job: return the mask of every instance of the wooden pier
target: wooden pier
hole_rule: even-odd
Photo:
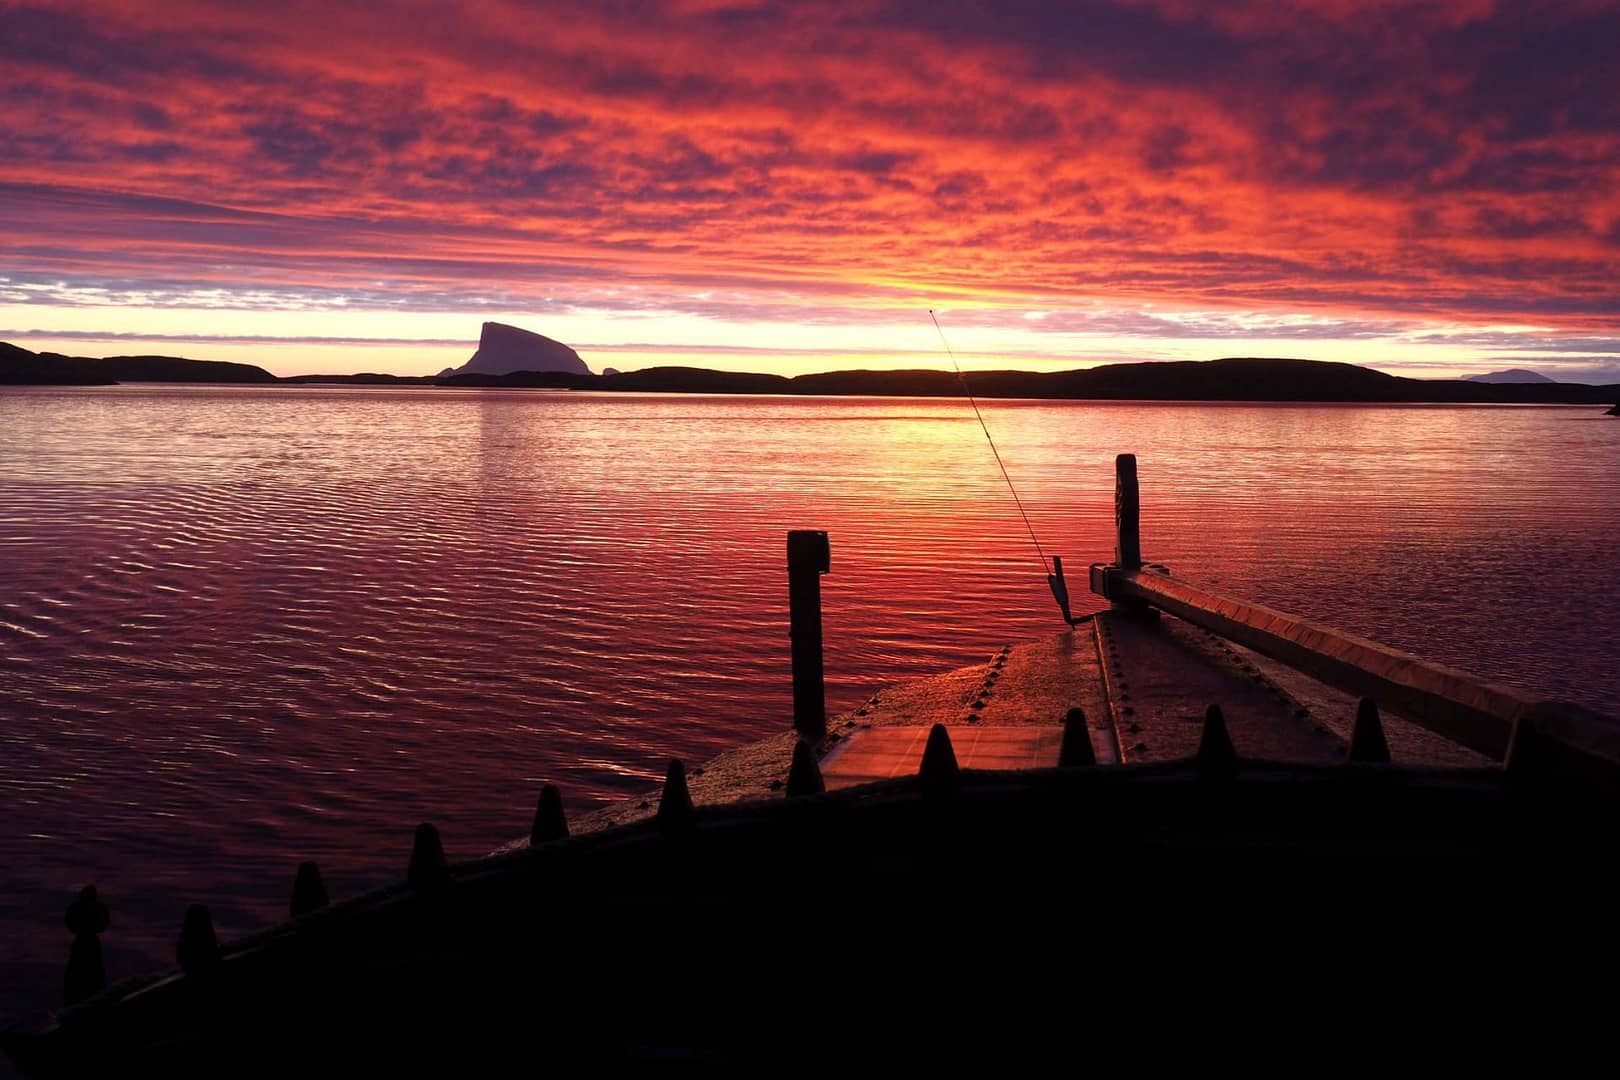
[[[691,769],[671,761],[662,793],[570,819],[557,789],[542,788],[528,835],[484,859],[451,864],[433,824],[416,826],[396,886],[334,903],[312,862],[297,868],[286,923],[239,941],[218,942],[206,906],[186,908],[173,972],[108,984],[98,938],[109,926],[107,903],[89,886],[67,911],[72,939],[64,1010],[0,1037],[20,1067],[40,1075],[196,1069],[251,1052],[256,1067],[410,1069],[502,1060],[515,1044],[545,1063],[843,1061],[818,1018],[862,1026],[861,1049],[934,1064],[1037,1062],[1069,1047],[1074,1017],[1089,1016],[1113,1037],[1155,1038],[1161,1021],[1207,1031],[1267,1012],[1267,1023],[1310,1024],[1310,1013],[1361,1008],[1362,980],[1378,980],[1381,1007],[1422,1009],[1443,993],[1453,1008],[1496,1008],[1519,982],[1540,986],[1618,951],[1607,896],[1620,807],[1620,726],[1586,709],[1544,701],[1307,620],[1196,587],[1143,560],[1136,460],[1118,459],[1116,558],[1090,567],[1090,586],[1113,606],[1047,638],[1003,647],[982,663],[884,690],[842,717],[824,715],[818,578],[831,567],[826,533],[793,533],[788,544],[795,705],[790,729]],[[1223,972],[1264,972],[1237,1000]]]

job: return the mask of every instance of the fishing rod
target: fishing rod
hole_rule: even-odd
[[[965,375],[952,350],[933,309],[927,311],[944,348],[950,359],[958,379],[986,438],[996,462],[1038,555],[1043,573],[1066,622],[1071,626],[1077,624],[1070,611],[1070,600],[1062,568],[1061,557],[1054,555],[1049,563],[1028,515],[1007,470]]]

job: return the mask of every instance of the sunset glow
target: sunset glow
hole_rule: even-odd
[[[1611,64],[1620,13],[1612,4],[1385,3],[1320,0],[1290,4],[1123,0],[1068,7],[1043,3],[521,3],[514,0],[356,4],[63,1],[0,5],[6,122],[0,132],[0,340],[72,353],[155,352],[256,362],[274,371],[433,371],[465,359],[485,318],[513,323],[573,344],[595,369],[671,363],[789,373],[843,367],[942,366],[927,309],[936,308],[967,365],[1053,370],[1121,359],[1280,355],[1351,361],[1409,375],[1461,374],[1517,365],[1576,381],[1620,381],[1620,107]]]

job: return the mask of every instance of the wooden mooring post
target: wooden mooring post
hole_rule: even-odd
[[[814,741],[824,737],[826,728],[820,576],[830,571],[830,546],[827,532],[814,530],[794,530],[787,535],[794,728],[806,739]]]
[[[1116,544],[1115,565],[1127,569],[1136,569],[1142,565],[1140,538],[1140,503],[1136,456],[1132,454],[1121,454],[1116,457]]]

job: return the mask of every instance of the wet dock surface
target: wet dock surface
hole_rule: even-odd
[[[1055,765],[1062,720],[1072,707],[1084,710],[1098,764],[1167,762],[1196,754],[1207,707],[1219,705],[1238,753],[1275,762],[1329,764],[1346,758],[1357,699],[1174,617],[1104,611],[1074,630],[1000,650],[985,663],[886,689],[857,710],[832,722],[836,739],[823,749],[822,770],[830,788],[914,773],[929,726],[945,724],[963,768],[1007,769]],[[1384,718],[1392,760],[1415,765],[1483,766],[1486,758],[1386,711]]]
[[[1125,762],[1156,762],[1190,758],[1197,751],[1207,708],[1213,704],[1221,707],[1233,743],[1243,755],[1276,761],[1326,763],[1343,759],[1347,744],[1328,728],[1313,721],[1308,708],[1270,679],[1253,661],[1220,649],[1204,633],[1169,617],[1142,617],[1104,612],[1095,617],[1096,641],[1104,666],[1112,719],[1120,739],[1121,756]]]
[[[930,728],[910,725],[872,728],[842,742],[820,761],[821,770],[827,789],[831,790],[917,774]],[[990,726],[963,724],[949,728],[954,754],[961,768],[1006,770],[1056,767],[1059,758],[1064,728],[1044,725]]]
[[[816,748],[826,785],[833,790],[916,772],[928,730],[936,723],[947,726],[960,766],[972,769],[1021,769],[1055,765],[1063,722],[1071,709],[1083,710],[1098,765],[1151,764],[1193,757],[1208,705],[1220,705],[1237,754],[1269,761],[1326,764],[1345,760],[1357,699],[1176,618],[1107,611],[1073,629],[998,650],[984,662],[885,688],[859,707],[829,720],[827,737]],[[692,799],[699,806],[783,797],[796,734],[786,731],[721,755],[689,771]],[[1393,761],[1412,765],[1481,766],[1487,759],[1387,712],[1383,718]],[[608,806],[575,819],[574,829],[585,832],[650,818],[657,806],[652,795]]]

